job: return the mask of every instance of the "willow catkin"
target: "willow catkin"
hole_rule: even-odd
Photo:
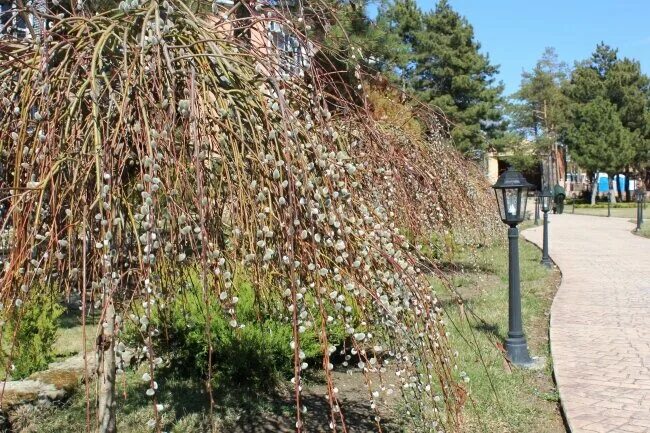
[[[118,11],[90,17],[54,18],[40,45],[0,39],[0,149],[9,208],[3,228],[12,238],[0,285],[3,315],[26,308],[37,290],[60,294],[79,293],[106,314],[108,304],[116,307],[115,323],[133,322],[144,338],[138,350],[149,369],[142,377],[155,409],[160,405],[156,374],[165,361],[165,353],[155,353],[154,341],[161,336],[153,316],[183,292],[171,290],[196,276],[208,312],[215,305],[234,330],[241,326],[234,313],[239,291],[234,277],[242,272],[249,276],[264,313],[291,322],[297,431],[309,431],[301,397],[305,364],[300,335],[310,328],[320,337],[332,428],[345,430],[345,407],[331,372],[334,328],[343,327],[349,338],[348,367],[364,374],[372,408],[391,391],[382,385],[382,375],[394,374],[417,431],[456,431],[461,421],[457,378],[439,303],[431,286],[419,269],[415,250],[400,229],[412,219],[436,231],[470,214],[471,193],[483,198],[482,183],[440,181],[457,175],[464,162],[445,156],[454,165],[442,164],[436,158],[446,152],[437,141],[407,141],[396,128],[369,119],[367,109],[332,92],[336,85],[316,62],[309,62],[304,77],[287,73],[266,51],[219,32],[178,1],[122,3]],[[446,203],[451,193],[463,197],[455,207]],[[160,427],[158,411],[149,424]],[[378,411],[375,418],[378,432],[383,424]]]

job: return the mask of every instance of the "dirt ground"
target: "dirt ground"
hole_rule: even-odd
[[[348,433],[356,433],[375,432],[379,431],[375,417],[380,416],[381,431],[388,432],[399,431],[398,422],[396,418],[395,409],[400,400],[399,387],[394,383],[387,382],[386,386],[394,388],[394,392],[384,399],[378,399],[376,410],[371,408],[370,396],[363,374],[357,371],[349,374],[345,370],[333,371],[333,377],[335,385],[339,390],[339,395]],[[303,398],[302,402],[307,409],[304,419],[304,423],[309,433],[328,433],[332,431],[330,427],[331,417],[330,405],[327,400],[327,385],[318,383],[307,385],[302,394]],[[267,413],[262,416],[257,415],[253,417],[242,416],[237,422],[229,426],[229,432],[236,433],[295,433],[295,417],[293,413],[282,415],[271,413]],[[294,401],[290,393],[286,393],[282,403],[292,407]],[[384,380],[390,381],[391,373],[385,373]]]

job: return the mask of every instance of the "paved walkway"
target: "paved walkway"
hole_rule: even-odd
[[[550,337],[555,374],[562,403],[572,433],[617,432],[650,432],[650,240],[632,234],[633,224],[626,219],[563,214],[549,216],[549,253],[563,273],[562,283],[552,305]],[[541,246],[542,233],[541,226],[523,232],[523,236]]]

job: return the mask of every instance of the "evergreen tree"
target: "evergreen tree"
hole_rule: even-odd
[[[566,97],[562,92],[562,87],[568,78],[568,68],[564,62],[560,62],[554,48],[548,47],[532,71],[523,73],[520,89],[512,97],[516,102],[511,109],[513,126],[527,136],[533,136],[537,141],[550,135],[554,139],[559,127],[564,123],[566,107],[568,102]]]
[[[379,5],[377,17],[373,20],[368,17],[366,11],[369,2],[365,0],[361,2],[347,2],[341,3],[332,8],[336,13],[335,26],[332,26],[326,37],[326,44],[332,45],[340,52],[347,52],[350,57],[359,55],[359,51],[365,59],[365,64],[372,70],[381,71],[394,81],[399,79],[399,72],[404,68],[410,57],[410,48],[402,39],[399,32],[394,27],[388,3],[382,1]]]
[[[618,50],[611,47],[602,42],[597,45],[595,52],[591,55],[592,68],[598,73],[601,78],[605,78],[610,69],[618,62]]]
[[[559,60],[554,48],[546,48],[542,56],[531,71],[523,72],[520,89],[512,97],[514,103],[508,107],[514,129],[520,133],[522,137],[531,140],[524,142],[520,141],[514,146],[509,149],[514,153],[528,153],[528,159],[539,162],[539,154],[549,154],[553,156],[548,159],[552,164],[546,166],[544,173],[545,180],[554,184],[559,182],[560,171],[557,163],[562,159],[558,151],[558,130],[564,124],[567,98],[562,92],[562,86],[567,81],[568,70],[567,66]]]
[[[570,103],[587,103],[593,100],[598,96],[605,97],[605,89],[603,79],[597,70],[589,61],[583,61],[576,64],[575,68],[572,72],[570,81],[566,83],[563,89],[563,93],[570,99]]]
[[[415,46],[417,33],[421,30],[423,16],[422,12],[414,0],[397,0],[386,7],[380,10],[379,17],[384,17],[390,21],[392,30],[402,39],[404,43],[410,46],[411,48]]]
[[[564,142],[568,144],[577,163],[591,174],[595,174],[600,171],[606,171],[610,173],[616,172],[622,168],[632,155],[630,145],[632,138],[632,134],[622,123],[615,105],[600,95],[591,101],[583,104],[574,104],[569,111],[570,122],[568,122],[564,135]]]
[[[480,52],[481,45],[475,40],[473,29],[466,18],[454,11],[446,0],[441,0],[434,11],[423,14],[421,30],[413,33],[413,49],[414,57],[412,77],[412,88],[421,99],[441,109],[453,123],[452,136],[457,147],[463,151],[486,148],[488,139],[499,135],[505,128],[501,110],[503,85],[495,83],[495,76],[498,72],[498,68],[490,63],[488,56]]]
[[[619,59],[616,50],[600,42],[589,60],[577,64],[563,92],[570,100],[569,115],[569,122],[564,130],[563,137],[566,142],[584,143],[571,151],[578,162],[587,163],[595,153],[601,154],[598,158],[600,169],[613,173],[628,171],[629,166],[635,166],[640,170],[647,170],[650,153],[650,108],[648,104],[650,96],[650,79],[642,73],[638,62],[628,59]],[[586,112],[590,110],[593,117],[595,112],[594,103],[601,108],[601,112],[605,112],[603,100],[612,106],[606,110],[613,109],[616,114],[616,122],[609,116],[603,116],[600,121],[614,123],[600,127],[612,131],[616,131],[620,126],[624,131],[620,133],[618,142],[610,141],[611,151],[605,152],[594,142],[592,150],[585,140],[593,135],[587,129],[581,126]],[[582,165],[589,170],[593,170],[593,166]],[[583,138],[579,138],[579,134],[586,134]],[[612,132],[610,138],[617,136]]]
[[[617,108],[622,123],[630,132],[633,138],[631,144],[633,155],[625,165],[635,167],[641,172],[650,168],[650,108],[649,104],[650,92],[650,80],[646,75],[642,74],[639,62],[628,59],[624,59],[611,66],[605,82],[605,90],[608,98]]]
[[[379,7],[377,18],[370,21],[363,12],[365,8],[351,3],[344,7],[339,21],[350,39],[343,42],[359,46],[372,57],[374,68],[388,74],[391,79],[413,93],[425,102],[437,107],[448,117],[452,126],[451,135],[456,146],[463,151],[468,151],[487,148],[487,141],[503,134],[506,126],[502,116],[502,85],[494,83],[498,68],[490,63],[488,56],[480,52],[480,44],[475,40],[473,29],[466,19],[453,10],[446,0],[441,0],[433,12],[422,13],[415,0],[383,0]]]

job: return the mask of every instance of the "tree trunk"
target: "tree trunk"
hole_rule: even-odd
[[[623,192],[620,186],[620,174],[617,174],[616,177],[616,182],[615,187],[616,185],[616,190],[618,198],[618,201],[621,202],[623,201],[623,197],[622,194]]]
[[[598,190],[598,172],[596,172],[593,177],[592,179],[591,198],[591,205],[595,205],[596,201],[596,198]]]
[[[98,377],[100,389],[98,399],[98,416],[99,424],[98,433],[116,433],[116,366],[115,343],[115,309],[111,297],[105,296],[106,313],[104,318],[106,325],[103,329],[102,333],[98,338],[98,345],[97,349],[99,357],[98,368]]]

